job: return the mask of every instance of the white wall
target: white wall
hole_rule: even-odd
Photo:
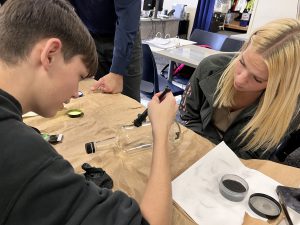
[[[247,33],[248,35],[252,33],[256,28],[274,19],[279,18],[287,17],[298,18],[300,19],[300,0],[288,0],[284,1],[280,0],[256,0],[255,2],[254,11],[251,19]],[[186,4],[186,13],[190,13],[189,20],[189,27],[188,36],[190,34],[194,21],[198,0],[164,0],[164,9],[172,10],[172,4]]]
[[[194,21],[195,15],[198,2],[198,0],[164,0],[164,9],[168,9],[169,12],[172,9],[172,5],[175,4],[183,4],[187,5],[186,8],[186,12],[190,14],[189,17],[189,26],[188,35],[189,37]]]
[[[255,2],[253,15],[250,21],[249,27],[247,31],[247,35],[250,35],[257,28],[263,25],[272,20],[286,17],[295,18],[299,17],[298,13],[297,13],[299,5],[298,5],[300,0],[288,0],[284,1],[280,0],[256,0]]]

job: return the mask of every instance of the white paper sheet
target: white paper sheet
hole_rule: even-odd
[[[291,220],[294,225],[300,225],[300,214],[291,208],[289,207],[287,207],[287,210]],[[287,218],[283,218],[281,222],[277,225],[290,225],[286,219]]]
[[[189,168],[172,182],[173,199],[191,216],[196,223],[203,225],[218,225],[223,224],[238,225],[242,225],[245,212],[254,217],[264,220],[264,219],[254,214],[248,205],[249,196],[254,193],[263,193],[269,195],[278,200],[278,198],[275,190],[279,183],[256,170],[250,169],[244,166],[239,159],[227,145],[223,141],[207,154]],[[249,186],[248,194],[242,202],[233,202],[226,199],[219,193],[219,181],[224,174],[235,174],[245,179]]]

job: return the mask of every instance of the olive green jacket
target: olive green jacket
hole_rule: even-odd
[[[212,120],[214,96],[219,79],[225,69],[235,55],[231,53],[232,54],[220,54],[211,56],[204,59],[199,65],[193,74],[185,90],[179,107],[180,115],[184,125],[200,135],[205,137],[214,143],[217,144],[224,140],[227,145],[240,157],[245,159],[256,158],[269,158],[270,153],[263,150],[265,149],[256,149],[253,151],[247,151],[241,150],[246,143],[241,143],[241,138],[237,138],[241,130],[249,121],[253,116],[257,108],[258,102],[246,108],[238,115],[222,137],[220,135]]]

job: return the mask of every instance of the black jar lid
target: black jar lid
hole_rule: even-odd
[[[280,215],[281,211],[281,207],[279,203],[273,198],[272,197],[262,193],[254,193],[249,197],[249,201],[248,202],[249,206],[253,212],[262,217],[268,219],[274,219],[278,217]]]
[[[85,143],[85,149],[87,154],[95,153],[95,147],[94,142],[87,142],[89,143]]]

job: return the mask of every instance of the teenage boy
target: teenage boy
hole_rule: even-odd
[[[112,192],[107,189],[101,189],[94,184],[85,181],[84,177],[75,173],[70,163],[65,160],[34,130],[22,122],[22,114],[31,110],[45,117],[52,117],[70,98],[77,97],[79,80],[95,73],[97,66],[97,56],[94,41],[69,4],[63,0],[8,0],[0,9],[0,119],[0,224],[12,225],[41,224],[45,225],[56,224],[86,224],[90,225],[99,224],[170,224],[171,212],[171,200],[170,171],[168,155],[167,137],[176,109],[174,97],[169,93],[161,103],[156,95],[149,105],[149,115],[153,125],[154,146],[152,166],[147,186],[140,205],[121,191]]]

